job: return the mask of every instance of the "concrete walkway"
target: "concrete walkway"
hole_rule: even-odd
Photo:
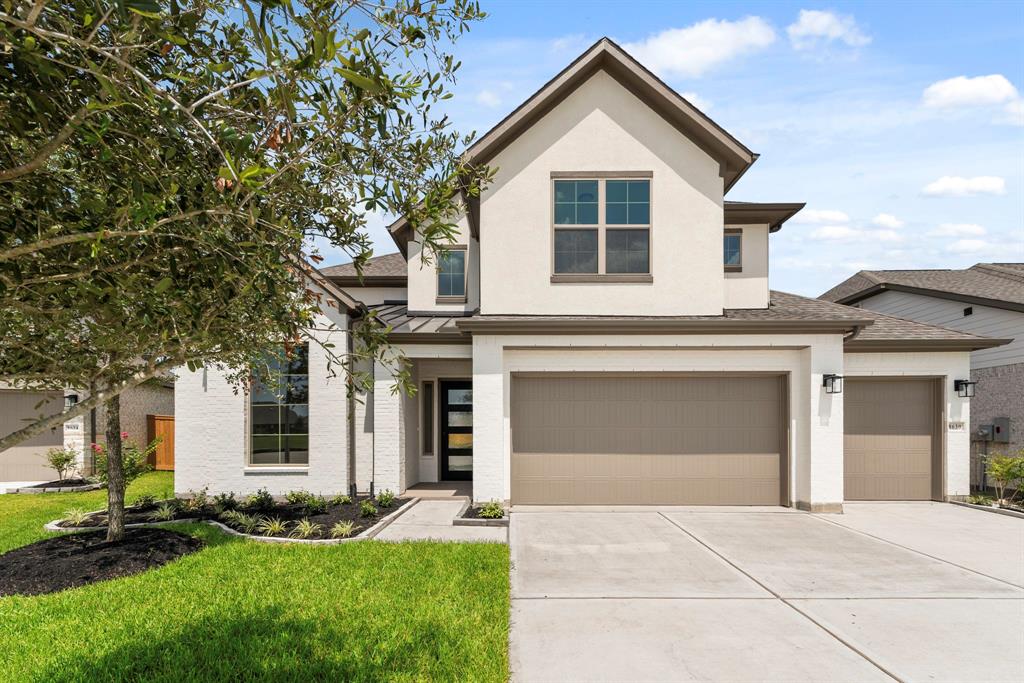
[[[392,541],[421,540],[507,542],[507,527],[453,526],[452,521],[461,510],[464,504],[464,500],[421,500],[375,536],[377,540]]]
[[[779,509],[708,508],[614,509],[571,508],[560,512],[513,510],[510,538],[513,568],[510,655],[513,678],[519,681],[607,680],[654,681],[702,680],[711,681],[872,681],[877,680],[1018,681],[1024,668],[1024,581],[1019,580],[1024,563],[1024,521],[950,505],[926,504],[850,504],[846,515],[813,515]]]
[[[8,490],[13,490],[19,488],[33,486],[44,482],[42,479],[37,481],[0,481],[0,494],[7,493]]]

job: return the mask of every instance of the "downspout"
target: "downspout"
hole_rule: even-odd
[[[356,321],[354,317],[350,317],[346,343],[348,356],[347,383],[348,394],[347,398],[348,450],[349,494],[354,500],[357,491],[356,478],[356,457],[355,450],[356,446],[355,429],[356,425],[355,412],[356,402],[354,381],[353,383],[354,342],[353,327]]]
[[[863,325],[855,325],[850,333],[843,338],[844,343],[852,340],[857,337],[864,327]]]

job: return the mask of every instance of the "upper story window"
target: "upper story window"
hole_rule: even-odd
[[[726,272],[737,272],[742,270],[742,231],[737,229],[726,229],[724,236],[724,264]]]
[[[254,374],[250,394],[250,431],[251,443],[249,464],[254,465],[308,465],[309,449],[309,389],[308,344],[300,344],[287,353],[282,348],[268,358],[267,367],[262,374]]]
[[[607,280],[625,279],[630,280],[650,274],[650,239],[651,215],[650,178],[616,177],[609,173],[609,177],[589,178],[559,178],[553,180],[554,256],[553,270],[555,278],[565,276],[568,281],[587,279],[588,275]]]
[[[439,303],[458,303],[466,301],[467,276],[467,245],[451,245],[443,252],[439,253],[437,259],[437,299]]]

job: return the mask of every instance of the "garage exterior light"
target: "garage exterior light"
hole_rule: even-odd
[[[77,394],[67,394],[64,399],[64,409],[69,410],[73,407],[79,402],[79,398]]]
[[[976,382],[968,380],[958,379],[954,381],[954,388],[960,398],[973,398],[975,395],[975,388]]]
[[[837,394],[842,393],[843,385],[843,377],[835,374],[825,374],[823,377],[823,385],[825,388],[827,394]]]

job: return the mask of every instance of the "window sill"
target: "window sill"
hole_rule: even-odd
[[[467,297],[463,296],[459,297],[436,297],[435,303],[440,305],[443,304],[465,304],[467,301]]]
[[[551,276],[550,280],[552,284],[600,283],[605,284],[648,284],[653,283],[653,276],[649,274],[556,274]]]
[[[739,273],[743,271],[742,266],[726,265],[724,268],[726,273]]]
[[[242,472],[246,475],[261,474],[292,474],[305,475],[309,473],[309,469],[308,465],[294,466],[250,466],[245,467]]]

